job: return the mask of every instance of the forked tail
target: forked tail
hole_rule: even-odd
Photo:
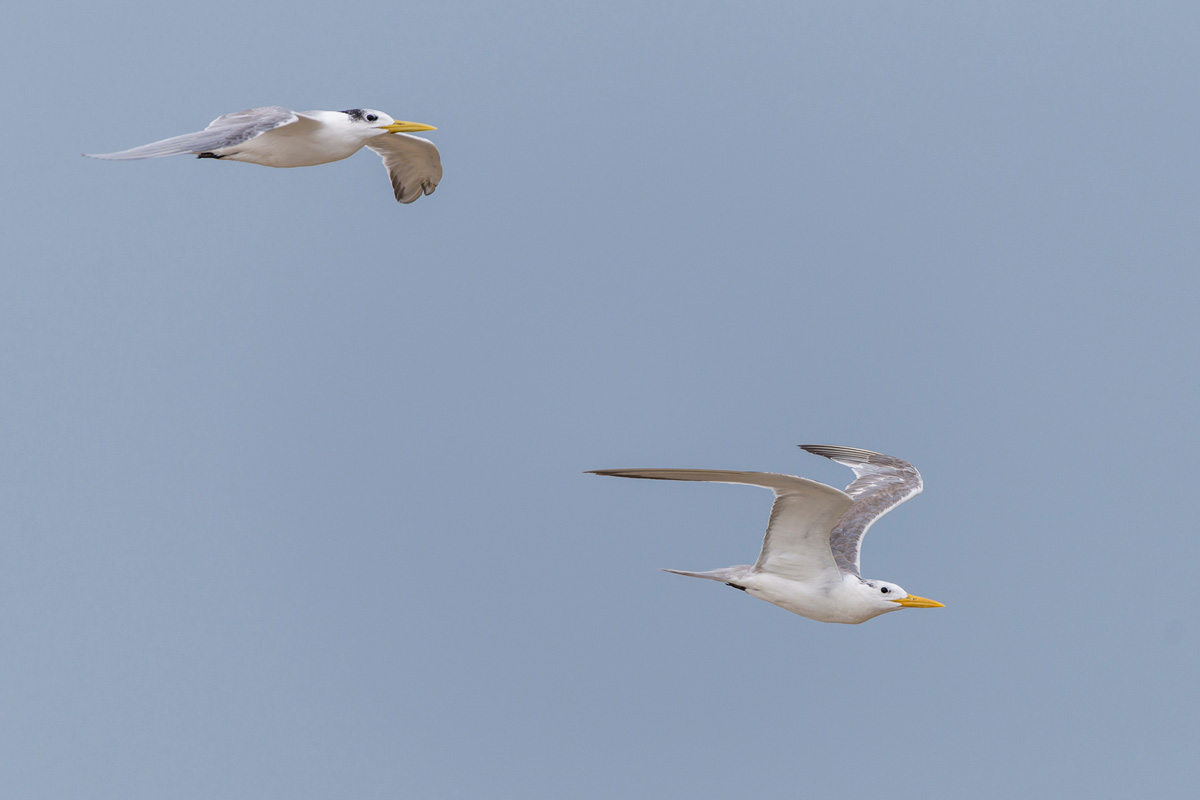
[[[735,582],[747,574],[753,568],[748,565],[742,565],[709,571],[699,572],[685,571],[670,569],[661,569],[666,572],[690,577],[713,580],[724,583]]]

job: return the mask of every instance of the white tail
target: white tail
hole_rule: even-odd
[[[734,582],[743,577],[753,569],[748,565],[741,565],[702,572],[696,572],[667,569],[661,570],[666,572],[690,577],[713,580],[725,583]]]

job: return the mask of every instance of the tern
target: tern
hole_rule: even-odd
[[[596,469],[592,474],[632,478],[712,482],[759,486],[771,489],[776,496],[757,563],[702,572],[663,570],[675,574],[718,581],[799,615],[822,622],[856,624],[902,608],[941,608],[944,604],[908,593],[896,583],[864,578],[859,574],[861,542],[868,529],[884,514],[923,491],[921,474],[907,461],[867,450],[833,445],[799,445],[804,450],[852,468],[856,478],[843,491],[809,479],[778,473],[683,469]]]
[[[189,154],[204,158],[238,161],[280,168],[311,166],[345,159],[366,146],[382,156],[397,202],[409,203],[434,191],[443,175],[439,152],[431,141],[406,133],[436,130],[432,125],[397,120],[382,112],[372,109],[295,112],[278,105],[225,114],[216,119],[203,131],[181,135],[127,150],[105,154],[83,154],[93,159],[129,160]]]

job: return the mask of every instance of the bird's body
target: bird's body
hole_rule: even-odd
[[[337,116],[344,112],[311,111],[297,117],[295,121],[250,138],[238,144],[210,150],[213,157],[279,168],[313,166],[345,159],[359,151],[366,144],[363,139],[347,134],[347,128]]]
[[[294,112],[276,105],[227,114],[217,118],[203,131],[174,137],[120,152],[92,155],[88,157],[110,160],[128,160],[190,154],[203,158],[237,161],[279,168],[313,166],[345,159],[366,146],[382,156],[397,200],[406,204],[434,191],[442,176],[440,156],[435,145],[429,141],[403,132],[433,130],[433,126],[396,120],[382,112],[370,109]]]
[[[734,566],[705,572],[665,570],[674,574],[719,581],[799,615],[818,621],[855,624],[904,607],[939,607],[943,604],[905,593],[897,584],[860,577],[859,568],[860,544],[868,528],[883,514],[919,493],[924,488],[918,471],[906,461],[865,450],[830,445],[801,445],[806,451],[829,458],[852,468],[857,478],[844,491],[801,477],[773,473],[675,469],[640,469],[596,470],[595,474],[648,479],[700,481],[753,485],[772,489],[776,497],[760,555],[755,565]]]

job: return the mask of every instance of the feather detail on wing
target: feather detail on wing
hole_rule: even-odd
[[[830,486],[800,477],[776,473],[680,469],[620,469],[616,470],[595,470],[594,474],[647,479],[714,482],[758,486],[771,489],[776,496],[760,555],[753,571],[766,571],[797,580],[810,580],[822,576],[837,575],[838,568],[830,548],[829,532],[852,504],[853,500],[844,493]]]
[[[401,133],[395,133],[372,138],[366,146],[381,155],[393,187],[396,200],[402,203],[410,203],[422,196],[432,194],[443,175],[439,152],[433,142],[423,138]]]
[[[873,523],[889,511],[920,493],[924,486],[919,473],[911,463],[897,458],[861,449],[830,445],[799,445],[805,451],[828,458],[853,470],[856,477],[846,488],[846,494],[853,498],[854,503],[837,522],[830,535],[830,547],[839,568],[844,573],[859,575],[862,538]]]
[[[84,154],[92,158],[112,160],[128,160],[210,152],[242,143],[265,132],[299,121],[301,117],[291,110],[278,106],[270,106],[225,114],[217,118],[203,131],[181,135],[119,152],[104,154]]]

